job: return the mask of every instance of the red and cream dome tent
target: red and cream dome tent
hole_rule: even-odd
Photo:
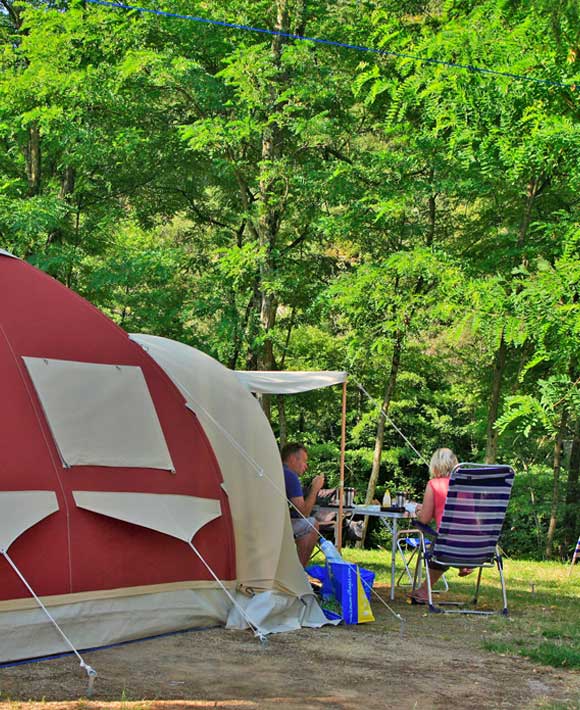
[[[247,589],[265,593],[273,613],[260,612],[259,632],[324,623],[296,555],[288,517],[281,464],[274,436],[259,406],[234,373],[195,349],[160,337],[128,335],[86,301],[44,273],[0,250],[0,553],[0,661],[41,656],[69,649],[47,618],[46,609],[76,648],[86,648],[175,630],[218,623],[242,626],[253,615]]]

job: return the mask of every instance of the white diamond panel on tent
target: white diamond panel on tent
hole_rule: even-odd
[[[211,521],[221,516],[221,506],[219,500],[180,495],[118,492],[74,491],[73,496],[77,507],[157,531],[172,536],[189,543],[200,529]]]
[[[0,495],[0,552],[5,553],[13,542],[27,530],[59,509],[55,493],[51,491],[2,491]]]
[[[39,358],[23,357],[25,363],[42,405],[64,465],[150,468],[174,471],[174,467],[148,387],[140,367],[89,363]]]

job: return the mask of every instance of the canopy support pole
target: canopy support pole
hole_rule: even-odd
[[[339,552],[342,547],[342,530],[343,516],[344,494],[345,455],[346,441],[346,417],[347,395],[347,380],[345,379],[342,390],[342,408],[341,431],[340,469],[339,505],[336,536],[336,545]]]

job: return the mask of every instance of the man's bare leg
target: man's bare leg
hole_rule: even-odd
[[[313,530],[309,533],[295,540],[299,559],[303,567],[307,565],[313,550],[319,537],[317,526],[316,525],[316,530]]]

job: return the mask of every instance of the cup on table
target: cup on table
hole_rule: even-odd
[[[354,502],[354,488],[350,487],[346,487],[345,489],[344,487],[344,503],[345,507],[352,507]]]

